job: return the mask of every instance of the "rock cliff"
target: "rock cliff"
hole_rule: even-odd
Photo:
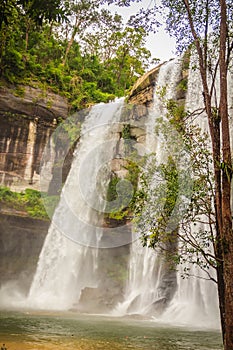
[[[46,92],[40,89],[26,86],[13,89],[5,87],[0,87],[0,116],[1,120],[0,139],[0,181],[1,185],[8,186],[17,191],[30,187],[35,189],[39,189],[39,184],[40,162],[45,145],[54,129],[59,118],[66,118],[68,114],[68,103],[66,99],[51,92]]]
[[[20,192],[26,188],[40,189],[40,165],[44,148],[56,126],[57,122],[60,118],[65,119],[68,115],[68,104],[67,99],[48,91],[43,91],[42,89],[28,86],[18,86],[17,88],[9,87],[0,87],[0,120],[1,124],[0,133],[0,184],[9,187],[13,190]],[[24,216],[11,210],[7,211],[2,211],[0,206],[0,248],[1,252],[0,263],[0,285],[8,280],[23,280],[25,291],[30,284],[36,265],[41,248],[49,226],[49,221],[44,221]]]
[[[154,88],[157,76],[159,72],[159,70],[162,64],[160,64],[146,73],[141,77],[139,78],[132,88],[129,94],[128,101],[133,104],[142,105],[146,106],[147,107],[151,106],[153,99]]]
[[[46,121],[50,124],[53,119],[62,118],[66,118],[68,114],[68,106],[67,99],[61,96],[47,90],[42,90],[41,88],[37,88],[30,86],[23,86],[19,85],[17,88],[13,87],[12,88],[6,87],[0,87],[0,112],[10,114],[18,114],[30,117],[31,118],[40,118],[44,121]]]
[[[16,87],[0,87],[0,116],[1,120],[0,139],[0,184],[7,186],[16,191],[20,191],[26,188],[40,189],[40,172],[41,160],[44,148],[57,125],[57,121],[61,118],[66,119],[68,115],[69,107],[66,98],[49,91],[45,91],[40,88],[25,86]],[[131,128],[131,135],[136,138],[138,142],[143,142],[144,138],[144,119],[153,100],[153,94],[156,77],[159,71],[160,65],[159,65],[141,77],[133,87],[128,97],[128,101],[133,107],[130,114],[127,110],[127,116],[125,122],[130,119],[134,124]],[[68,170],[64,172],[67,174]]]

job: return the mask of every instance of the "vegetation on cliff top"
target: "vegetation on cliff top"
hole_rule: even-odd
[[[131,88],[138,76],[142,75],[148,66],[151,54],[145,47],[146,31],[140,27],[134,29],[124,24],[121,16],[111,13],[101,6],[101,1],[80,0],[67,2],[60,0],[53,1],[19,0],[3,0],[0,5],[0,78],[2,82],[13,84],[27,84],[37,86],[44,89],[50,89],[68,98],[74,110],[78,110],[99,102],[105,102],[124,95],[127,90]]]

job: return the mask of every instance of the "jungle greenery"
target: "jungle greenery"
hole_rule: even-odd
[[[44,220],[49,220],[52,216],[59,201],[60,195],[49,195],[43,192],[28,188],[21,192],[17,192],[13,191],[9,188],[4,186],[0,186],[0,196],[1,210],[4,212],[8,212],[10,211],[20,216],[24,216],[25,215],[34,218]]]
[[[131,88],[138,76],[142,75],[149,65],[151,54],[145,47],[146,31],[140,26],[136,29],[124,24],[121,16],[109,12],[105,7],[101,6],[101,1],[81,0],[77,1],[53,0],[2,0],[0,6],[0,78],[2,84],[26,84],[39,87],[43,89],[50,89],[68,98],[73,110],[78,110],[99,102],[107,102],[117,97],[125,95],[127,90]]]
[[[41,193],[38,191],[29,188],[24,191],[19,193],[11,191],[8,187],[0,186],[0,200],[2,209],[6,208],[8,211],[10,207],[12,211],[16,211],[22,214],[26,214],[32,217],[42,219],[48,219],[48,216],[45,210],[44,203],[41,197]]]

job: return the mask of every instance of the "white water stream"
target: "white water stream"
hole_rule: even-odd
[[[112,130],[113,123],[119,120],[123,100],[106,105],[98,105],[94,107],[86,118],[82,129],[81,140],[78,145],[69,175],[62,191],[60,202],[54,214],[50,228],[40,255],[37,269],[28,298],[28,304],[32,307],[48,309],[68,309],[74,306],[79,300],[81,290],[88,287],[93,288],[97,287],[99,282],[96,275],[98,264],[98,248],[102,235],[102,229],[101,225],[105,202],[101,190],[103,178],[107,179],[108,173],[108,160],[113,158],[116,142],[112,140],[115,136]]]
[[[162,304],[166,302],[167,294],[172,293],[172,289],[176,289],[176,282],[173,276],[168,276],[166,272],[165,264],[161,255],[151,248],[143,247],[140,238],[143,232],[137,229],[131,234],[140,237],[132,242],[129,266],[129,279],[127,283],[124,302],[118,305],[113,313],[120,314],[130,313],[129,314],[153,315],[163,309]],[[146,148],[149,153],[155,153],[157,161],[160,163],[167,157],[167,151],[164,147],[164,140],[162,135],[156,136],[154,131],[158,118],[166,119],[167,109],[165,108],[164,101],[170,99],[175,99],[176,95],[176,88],[181,76],[181,64],[180,60],[175,60],[164,64],[160,69],[156,83],[155,90],[153,107],[149,114],[146,129]],[[144,216],[153,216],[154,206],[154,202],[152,205],[148,204],[148,206],[142,214]],[[152,178],[150,184],[150,192],[154,190],[157,184],[156,179]],[[166,92],[161,99],[161,91],[165,88]],[[142,228],[146,231],[146,225]],[[145,171],[147,172],[147,166],[145,166]],[[148,233],[150,228],[148,227]]]
[[[129,267],[129,279],[125,295],[125,301],[116,307],[115,314],[125,314],[123,313],[153,315],[156,321],[174,324],[193,325],[198,325],[204,327],[219,328],[219,315],[217,293],[216,285],[211,281],[205,279],[208,277],[199,267],[191,267],[190,274],[198,277],[191,277],[187,279],[182,279],[183,265],[179,268],[175,278],[174,273],[167,271],[165,263],[161,255],[152,249],[142,247],[140,240],[133,243],[131,249],[131,255]],[[147,127],[147,146],[151,151],[156,153],[157,161],[162,162],[166,157],[163,139],[156,137],[152,131],[155,127],[156,118],[162,117],[166,118],[166,110],[161,102],[161,98],[155,93],[154,102],[154,108],[152,112],[149,116]],[[157,80],[156,89],[167,86],[165,99],[176,98],[176,87],[180,77],[180,65],[179,61],[173,61],[162,66]],[[189,75],[188,88],[186,99],[186,108],[191,111],[203,108],[203,101],[201,81],[197,70]],[[200,126],[201,130],[208,132],[207,118],[203,112],[198,118],[195,118],[195,123]],[[155,207],[153,200],[144,211],[147,218],[155,212]],[[145,225],[136,234],[140,237],[145,230],[150,231],[150,227]],[[152,179],[150,186],[151,191],[156,188],[156,179]],[[215,272],[210,269],[210,273],[215,277]],[[193,226],[196,231],[198,228]]]
[[[162,320],[172,323],[188,325],[192,325],[196,324],[203,327],[218,328],[220,327],[219,311],[217,290],[217,286],[214,282],[209,280],[207,274],[197,266],[193,265],[189,265],[190,270],[189,272],[190,276],[197,276],[195,277],[183,278],[183,273],[184,269],[187,265],[181,266],[180,264],[177,275],[177,282],[178,286],[177,291],[168,308],[162,316]],[[207,117],[204,111],[204,103],[202,91],[203,91],[199,70],[191,68],[198,64],[196,54],[191,55],[189,74],[188,85],[186,96],[186,110],[192,112],[196,111],[196,115],[192,117],[194,125],[198,126],[202,132],[207,134],[209,139],[209,147],[211,148]],[[203,231],[209,231],[209,226],[203,222],[208,222],[207,218],[203,216],[202,218],[203,224],[198,223],[194,226],[192,223],[191,230],[192,232]],[[211,267],[208,271],[211,276],[216,279],[216,272]],[[219,98],[219,92],[216,90],[216,97]],[[216,86],[219,86],[218,79],[218,75],[217,77]],[[210,252],[214,251],[210,244]]]

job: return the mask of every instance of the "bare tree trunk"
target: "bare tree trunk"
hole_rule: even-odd
[[[3,58],[5,50],[7,39],[7,35],[8,29],[6,26],[5,30],[2,30],[0,40],[1,38],[0,43],[0,77],[2,76],[3,70],[4,69],[3,64]]]
[[[124,67],[125,60],[127,53],[127,51],[124,51],[123,53],[123,57],[122,57],[118,67],[119,68],[117,76],[117,87],[120,88],[120,82],[122,75],[122,71]]]
[[[29,50],[28,49],[29,39],[30,23],[30,21],[29,17],[26,21],[26,26],[25,41],[25,51]]]
[[[79,24],[78,15],[77,17],[76,15],[74,28],[70,39],[68,42],[65,54],[63,61],[63,65],[65,65],[66,64],[69,53],[74,41],[76,35],[78,30]]]
[[[222,244],[224,263],[224,275],[225,297],[225,325],[226,325],[224,341],[224,350],[233,350],[233,281],[232,283],[233,275],[233,235],[232,224],[231,201],[231,190],[232,168],[231,159],[230,136],[228,111],[227,80],[226,44],[227,38],[227,19],[226,0],[220,0],[221,13],[220,34],[220,50],[219,54],[220,74],[220,105],[219,107],[222,124],[222,152],[223,160],[221,168],[222,168]]]
[[[26,27],[25,32],[26,30],[25,35],[25,51],[29,50],[28,49],[29,43],[29,37],[30,31],[33,26],[33,24],[34,24],[32,19],[27,15],[25,17],[25,29]]]
[[[48,38],[46,39],[50,40],[53,32],[53,27],[54,23],[53,19],[50,24],[49,33],[48,34]]]
[[[223,261],[219,261],[218,264],[216,271],[217,271],[217,278],[218,296],[219,303],[220,315],[221,326],[222,332],[222,336],[223,342],[224,342],[226,330],[225,319],[225,287],[223,275]],[[218,256],[221,257],[222,257],[222,255],[219,251]]]

